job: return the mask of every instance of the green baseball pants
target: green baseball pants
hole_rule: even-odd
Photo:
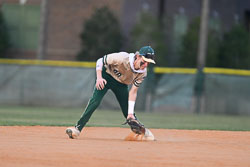
[[[87,106],[80,119],[77,123],[76,127],[80,132],[89,120],[91,116],[96,109],[100,104],[102,100],[102,99],[109,89],[111,89],[114,93],[118,101],[121,108],[123,114],[125,118],[127,118],[128,112],[128,93],[129,95],[128,89],[128,85],[124,84],[121,83],[115,80],[112,76],[107,73],[105,68],[103,68],[102,75],[103,78],[106,79],[107,83],[104,88],[105,89],[99,90],[97,90],[95,86],[93,93],[93,94],[89,101]]]

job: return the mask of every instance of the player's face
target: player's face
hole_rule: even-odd
[[[143,70],[147,67],[149,63],[143,60],[143,58],[141,58],[140,69]]]
[[[147,67],[149,63],[145,61],[144,61],[142,57],[138,56],[134,64],[134,68],[137,70],[143,70]]]

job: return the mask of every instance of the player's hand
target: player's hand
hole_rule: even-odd
[[[134,119],[135,119],[134,114],[128,114],[127,119],[131,118]]]
[[[107,82],[105,79],[101,78],[97,78],[96,82],[96,86],[97,90],[102,90],[105,86]]]

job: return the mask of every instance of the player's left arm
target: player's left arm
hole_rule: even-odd
[[[138,87],[133,84],[129,92],[129,96],[128,107],[128,114],[127,119],[131,118],[135,119],[134,114],[134,108],[137,96],[138,88],[140,87]]]

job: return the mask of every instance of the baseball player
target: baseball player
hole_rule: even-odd
[[[73,139],[77,138],[84,127],[89,120],[91,116],[96,109],[99,105],[107,91],[110,89],[113,91],[118,101],[124,116],[128,120],[137,120],[136,124],[135,129],[130,128],[134,132],[138,134],[142,133],[141,128],[143,129],[143,133],[145,133],[145,127],[139,123],[134,112],[134,108],[138,89],[144,79],[147,75],[147,66],[151,63],[155,64],[154,58],[155,56],[154,50],[149,46],[145,46],[135,53],[131,53],[123,52],[108,54],[97,60],[96,67],[96,77],[97,75],[95,86],[92,97],[90,99],[86,108],[81,117],[75,126],[76,127],[70,127],[66,129],[66,132],[69,137]],[[130,91],[128,91],[128,85],[132,84]],[[126,122],[130,125],[130,121]]]

